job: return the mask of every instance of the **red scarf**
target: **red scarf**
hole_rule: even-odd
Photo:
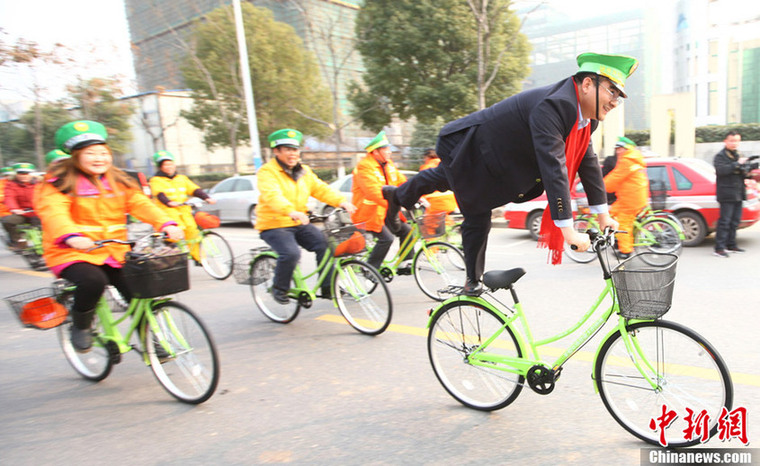
[[[588,148],[591,131],[591,123],[587,124],[584,128],[578,129],[578,116],[572,130],[565,141],[565,152],[568,180],[568,186],[570,186],[575,178],[579,166]],[[551,217],[550,209],[548,205],[543,214],[540,232],[539,247],[550,249],[550,259],[552,264],[556,265],[561,263],[562,255],[564,248],[564,237],[560,228],[555,225]],[[578,91],[576,86],[576,97],[578,97]]]

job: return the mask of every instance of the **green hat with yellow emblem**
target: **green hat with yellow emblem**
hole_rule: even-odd
[[[154,163],[158,166],[160,166],[163,161],[169,160],[173,161],[175,160],[173,154],[167,151],[162,150],[157,152],[152,156]]]
[[[577,61],[579,68],[578,73],[589,72],[603,76],[607,78],[620,90],[623,97],[628,97],[624,90],[626,79],[631,76],[638,66],[638,61],[632,57],[621,55],[614,55],[591,53],[584,53],[577,56]]]
[[[371,140],[365,148],[366,152],[371,152],[374,150],[391,145],[387,138],[385,131],[381,131],[376,137]]]
[[[295,148],[300,148],[303,137],[302,133],[298,130],[286,128],[286,129],[277,130],[268,136],[268,140],[271,148],[275,148],[279,146],[283,146]]]
[[[108,136],[105,126],[98,122],[86,120],[80,120],[65,124],[56,131],[55,138],[56,147],[69,155],[71,151],[97,144],[105,144]]]
[[[47,166],[55,162],[72,157],[59,149],[55,149],[48,152],[45,157],[45,162]]]
[[[34,164],[25,162],[20,162],[22,163],[16,163],[12,165],[13,170],[17,173],[28,173],[32,172],[36,170],[36,168]]]
[[[7,166],[5,167],[0,168],[0,175],[5,175],[14,173],[13,167]]]
[[[619,137],[615,145],[615,147],[621,147],[631,149],[635,148],[636,146],[635,142],[630,139],[626,137],[620,136],[622,137]]]

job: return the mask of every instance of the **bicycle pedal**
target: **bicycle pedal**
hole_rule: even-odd
[[[406,266],[402,267],[398,267],[396,272],[398,276],[407,275],[412,275],[412,270],[411,266]]]

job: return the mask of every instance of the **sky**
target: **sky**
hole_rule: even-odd
[[[18,37],[39,43],[42,50],[51,50],[56,43],[60,43],[71,49],[71,55],[78,65],[69,72],[73,75],[85,78],[118,76],[123,80],[125,92],[132,93],[135,88],[129,37],[123,0],[28,0],[21,2],[9,0],[0,0],[0,39],[7,44],[13,44]],[[30,78],[17,70],[11,72],[0,70],[0,100],[14,100],[27,98]],[[56,95],[62,93],[65,80],[54,76],[55,72],[40,72],[38,78],[51,89],[51,94]]]

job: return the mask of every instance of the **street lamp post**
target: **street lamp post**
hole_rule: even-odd
[[[245,34],[242,17],[242,13],[240,4],[240,0],[233,0],[233,5],[236,28],[237,40],[239,48],[240,62],[248,120],[249,133],[254,165],[256,170],[260,167],[262,163],[260,143],[259,139],[251,78]]]

